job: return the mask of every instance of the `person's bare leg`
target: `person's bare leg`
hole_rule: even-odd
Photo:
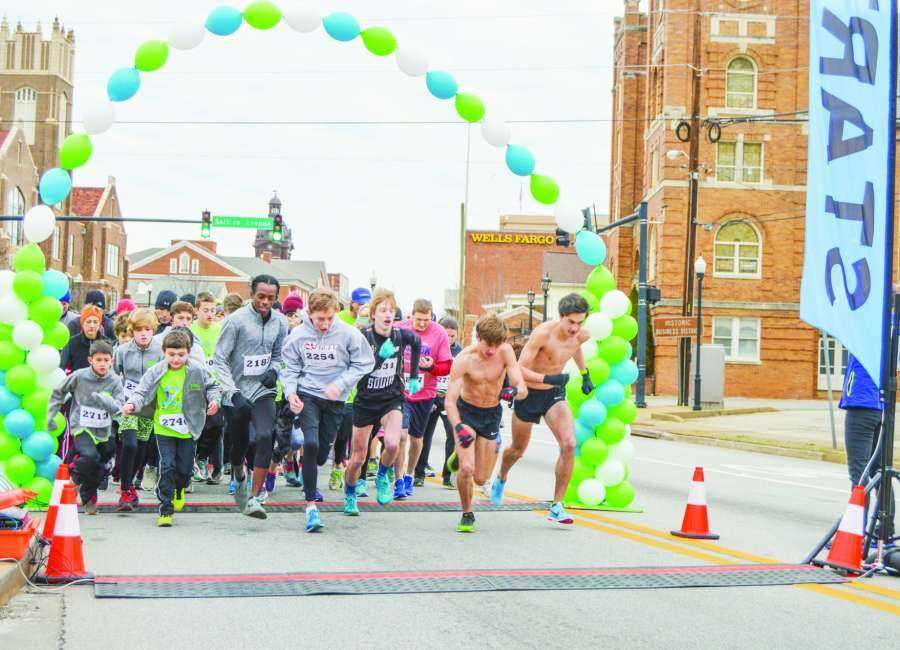
[[[267,467],[254,467],[252,475],[252,490],[251,495],[258,495],[263,487],[268,469]]]
[[[496,445],[496,441],[480,437],[476,437],[475,450],[476,450],[475,457],[474,482],[479,486],[483,486],[490,477],[493,471],[497,456]]]
[[[407,458],[407,451],[409,440],[408,430],[401,429],[401,433],[399,441],[399,446],[398,453],[392,459],[392,463],[382,461],[384,465],[393,464],[395,471],[395,478],[399,479],[403,477],[405,468],[405,462]],[[388,437],[386,433],[384,437]]]
[[[416,466],[417,466],[421,452],[422,452],[424,439],[411,436],[409,436],[409,442],[408,463],[407,468],[409,468],[408,474],[413,474]]]
[[[457,454],[459,462],[459,470],[457,478],[457,486],[463,512],[472,512],[473,490],[473,481],[475,461],[475,446],[471,445],[465,449],[457,444]]]
[[[381,460],[381,464],[385,466],[395,465],[395,472],[397,462],[402,463],[401,443],[402,433],[402,415],[400,411],[394,410],[389,413],[382,418],[382,423],[384,430],[383,446]]]
[[[366,458],[367,444],[371,434],[372,426],[358,428],[353,426],[351,441],[351,455],[345,473],[345,480],[346,484],[355,486],[358,480]]]
[[[512,444],[503,452],[500,470],[498,476],[499,480],[506,482],[511,468],[522,456],[525,452],[530,441],[532,428],[532,424],[527,422],[522,421],[514,414],[512,420]]]
[[[575,445],[574,423],[569,405],[562,401],[554,405],[544,416],[545,421],[559,444],[560,453],[556,466],[556,476],[554,492],[554,502],[562,501],[573,470]]]

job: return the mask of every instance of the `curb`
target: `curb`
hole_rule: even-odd
[[[37,534],[31,541],[28,551],[19,562],[6,562],[0,563],[0,607],[6,605],[18,592],[25,584],[25,575],[30,573],[29,568],[33,566],[35,559],[40,547]]]
[[[778,412],[779,409],[772,407],[747,407],[743,408],[730,408],[711,410],[693,411],[688,409],[680,410],[653,412],[649,414],[651,420],[678,422],[697,419],[726,416],[747,415]]]
[[[823,451],[815,450],[806,450],[763,444],[682,434],[661,431],[660,438],[668,441],[685,442],[701,445],[749,451],[762,454],[822,461],[842,464],[846,464],[846,453],[842,450]]]

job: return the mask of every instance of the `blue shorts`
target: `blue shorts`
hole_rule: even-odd
[[[411,402],[405,401],[403,405],[403,421],[402,428],[408,431],[410,436],[420,439],[424,437],[428,422],[432,411],[435,407],[434,400],[427,400],[418,402]]]

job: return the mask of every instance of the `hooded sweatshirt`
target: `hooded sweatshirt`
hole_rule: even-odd
[[[152,338],[147,348],[142,348],[133,340],[116,348],[114,359],[114,370],[122,379],[126,396],[127,398],[138,385],[146,371],[164,358],[164,354],[160,343]]]
[[[336,317],[329,330],[324,334],[318,331],[312,323],[308,314],[304,314],[302,322],[289,335],[284,345],[283,354],[285,365],[280,375],[285,396],[301,393],[325,399],[324,389],[333,382],[340,390],[339,402],[346,401],[352,389],[362,377],[373,370],[375,361],[371,348],[360,331]]]
[[[189,352],[189,357],[201,365],[207,367],[208,370],[212,371],[212,365],[207,358],[202,345],[198,338],[190,328],[181,328],[190,333],[192,344],[191,348]],[[172,329],[172,325],[168,325],[155,335],[153,340],[161,346],[166,336]]]
[[[122,383],[119,377],[111,371],[104,377],[100,377],[89,367],[75,371],[67,377],[63,384],[52,392],[48,408],[47,425],[49,432],[55,428],[53,420],[63,403],[71,396],[68,422],[71,430],[76,436],[84,432],[88,432],[95,441],[104,442],[110,438],[112,416],[120,410],[125,401]]]

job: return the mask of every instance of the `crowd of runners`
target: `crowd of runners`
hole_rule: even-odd
[[[563,368],[574,359],[586,395],[593,389],[581,353],[589,304],[576,293],[559,302],[559,317],[536,328],[518,355],[508,341],[507,327],[494,313],[479,317],[467,348],[461,345],[459,324],[447,316],[437,321],[431,301],[416,299],[406,320],[392,291],[356,289],[349,305],[342,305],[332,290],[320,287],[307,297],[283,293],[277,278],[262,274],[251,281],[249,300],[230,293],[220,302],[208,292],[178,297],[173,291],[160,291],[152,308],[139,308],[129,299],[122,299],[108,316],[102,292],[90,292],[80,313],[69,309],[65,298],[63,320],[73,333],[60,361],[68,377],[51,398],[47,427],[54,430],[61,410],[68,422],[61,449],[88,515],[98,513],[98,491],[118,484],[120,513],[136,509],[142,491],[153,491],[159,502],[158,526],[169,527],[196,484],[223,485],[243,515],[265,520],[267,499],[278,490],[299,488],[306,502],[306,531],[315,533],[325,527],[316,504],[324,500],[319,483],[320,469],[331,463],[327,489],[343,492],[343,515],[359,516],[358,500],[373,491],[377,503],[388,508],[392,501],[407,499],[435,473],[430,466],[432,437],[440,420],[446,436],[441,476],[444,487],[458,490],[462,512],[457,531],[474,532],[473,494],[478,488],[495,504],[502,504],[510,471],[526,450],[533,425],[544,419],[560,448],[549,521],[571,525],[562,503],[575,458],[574,421],[564,393],[570,378]],[[502,451],[503,402],[513,409],[511,443]]]

